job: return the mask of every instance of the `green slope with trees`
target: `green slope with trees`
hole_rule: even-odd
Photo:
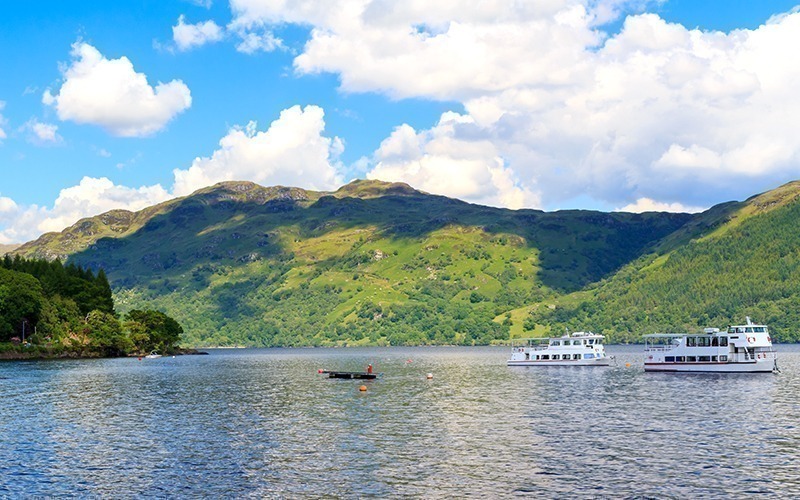
[[[731,324],[741,324],[747,316],[770,326],[775,340],[796,343],[800,338],[800,210],[800,182],[794,182],[740,203],[727,205],[723,213],[702,214],[697,219],[705,229],[699,231],[689,225],[667,239],[656,252],[641,257],[613,275],[578,294],[568,294],[551,301],[542,301],[526,309],[529,313],[524,320],[528,332],[546,325],[554,330],[591,328],[609,335],[613,341],[637,341],[643,333],[671,331],[698,331],[707,326],[723,328]]]
[[[420,192],[404,184],[357,180],[330,194],[283,187],[263,187],[247,182],[225,182],[139,212],[114,211],[81,221],[61,233],[51,233],[16,249],[21,255],[51,259],[61,257],[82,268],[106,271],[119,311],[157,309],[176,319],[185,328],[184,343],[195,346],[226,345],[266,346],[396,344],[484,344],[503,339],[582,329],[604,332],[616,341],[634,341],[651,331],[695,329],[743,321],[745,314],[771,325],[781,340],[797,340],[800,320],[796,313],[799,298],[797,221],[799,184],[795,182],[743,202],[727,202],[700,214],[645,213],[641,214],[568,211],[507,210],[480,206]]]
[[[692,215],[606,213],[576,210],[547,213],[535,210],[514,211],[480,206],[417,191],[406,185],[359,180],[329,194],[282,187],[265,188],[248,182],[226,182],[137,213],[117,211],[81,221],[61,233],[48,234],[17,249],[24,255],[48,258],[68,256],[69,262],[108,273],[119,310],[141,309],[147,303],[177,319],[185,329],[184,340],[189,345],[248,345],[481,344],[509,337],[509,321],[494,321],[498,314],[579,289],[610,275],[694,219]]]

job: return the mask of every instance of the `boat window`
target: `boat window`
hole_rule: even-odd
[[[591,359],[595,357],[594,354],[589,353],[585,353],[587,354],[584,354],[584,359]]]
[[[748,333],[753,333],[753,328],[751,327],[746,327],[745,332]]]
[[[580,354],[574,354],[573,357],[573,359],[577,360],[582,358],[581,357]]]
[[[558,354],[552,356],[553,361],[554,360],[558,360],[560,359],[560,355],[556,355]]]
[[[664,361],[670,363],[675,361],[675,357],[673,356],[666,356]]]
[[[719,358],[720,361],[723,362],[727,362],[728,358],[727,355],[720,355]]]
[[[754,332],[759,333],[764,333],[766,332],[766,328],[764,327],[754,327]]]
[[[559,346],[561,345],[561,341],[557,340],[553,341],[552,341],[551,345],[555,346]]]
[[[699,362],[707,362],[711,361],[710,356],[699,356],[698,359]]]
[[[719,345],[722,347],[727,347],[728,345],[728,337],[720,337],[719,341]]]
[[[575,345],[582,345],[582,340],[573,340],[572,344]]]
[[[686,343],[687,347],[695,347],[697,344],[697,338],[695,337],[687,337],[686,339]]]
[[[712,337],[711,342],[711,346],[716,347],[719,345],[719,338],[715,336],[716,337]]]
[[[687,356],[686,358],[686,362],[696,362],[697,360],[696,356]]]
[[[718,356],[712,356],[711,359],[712,362],[717,362],[718,360]]]
[[[550,359],[549,355],[542,355],[541,358],[543,360],[548,360]]]
[[[675,362],[685,362],[685,357],[683,356],[676,356],[675,360],[677,361]]]

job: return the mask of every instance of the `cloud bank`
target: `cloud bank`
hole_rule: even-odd
[[[243,127],[232,127],[219,142],[219,148],[208,157],[197,157],[187,169],[175,169],[172,190],[167,190],[159,184],[132,188],[116,184],[108,178],[84,177],[78,185],[63,189],[51,208],[35,206],[22,207],[9,198],[0,196],[0,228],[0,243],[24,242],[35,238],[45,232],[62,230],[82,218],[96,215],[114,209],[139,210],[175,197],[187,195],[198,189],[226,180],[248,180],[264,185],[302,186],[318,190],[334,190],[344,182],[339,172],[343,169],[337,160],[343,149],[342,140],[324,135],[324,111],[316,106],[294,106],[281,112],[279,117],[265,130],[259,131],[256,122],[251,122]]]
[[[474,202],[511,207],[566,207],[578,197],[630,211],[696,211],[721,201],[741,198],[799,176],[800,143],[794,138],[800,101],[793,84],[800,79],[800,60],[793,49],[800,44],[800,11],[778,14],[756,29],[724,32],[689,29],[642,10],[655,2],[624,0],[441,1],[343,0],[337,3],[320,0],[230,0],[233,21],[224,29],[239,36],[242,51],[274,50],[281,42],[273,30],[295,24],[311,30],[307,42],[299,49],[293,63],[298,78],[325,72],[338,75],[342,92],[378,92],[394,99],[417,98],[459,103],[427,129],[400,123],[366,160],[366,177],[406,182],[425,190]],[[316,106],[287,108],[263,131],[253,123],[230,129],[213,153],[175,170],[171,192],[157,187],[133,189],[127,203],[167,196],[182,195],[215,182],[233,179],[331,190],[343,182],[342,139],[324,135],[324,111]],[[154,133],[192,104],[188,88],[178,80],[152,87],[127,58],[107,59],[90,45],[78,43],[58,94],[45,93],[44,101],[56,109],[59,119],[98,125],[119,136],[138,136]],[[102,198],[79,203],[81,194],[99,196],[79,189],[50,209],[31,208],[29,227],[55,227],[84,210],[100,209],[114,186]],[[205,23],[188,25],[179,19],[186,32],[178,37],[187,49],[211,42]],[[0,214],[23,210],[6,197]],[[619,32],[604,32],[610,20],[622,20]],[[14,230],[23,235],[26,226],[15,222]]]
[[[767,187],[798,176],[800,146],[794,132],[800,99],[793,86],[800,76],[800,62],[793,48],[800,44],[800,13],[795,11],[775,16],[757,29],[722,32],[688,29],[649,12],[627,15],[618,34],[605,33],[603,24],[626,12],[642,12],[649,2],[588,0],[494,1],[393,2],[386,0],[305,1],[230,0],[235,25],[268,28],[288,23],[312,27],[310,37],[293,63],[298,76],[330,72],[339,76],[343,92],[380,92],[395,99],[418,98],[461,102],[473,126],[453,128],[448,139],[453,143],[484,144],[471,159],[459,154],[460,167],[424,151],[413,165],[386,162],[379,149],[370,176],[422,182],[433,192],[461,192],[468,201],[492,200],[512,206],[498,195],[486,198],[486,172],[497,164],[518,190],[547,207],[584,195],[615,207],[644,198],[699,207],[749,193],[755,180]],[[414,132],[421,137],[438,137],[440,123],[428,130]],[[457,169],[462,175],[457,186],[446,180]]]

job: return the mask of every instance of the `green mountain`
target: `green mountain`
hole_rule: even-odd
[[[283,187],[263,187],[247,182],[225,182],[135,213],[118,210],[82,220],[60,233],[49,233],[15,250],[25,257],[61,258],[85,267],[104,269],[113,288],[118,312],[136,308],[161,309],[183,325],[185,345],[333,345],[429,343],[452,344],[489,343],[516,334],[542,333],[578,317],[539,318],[543,311],[567,312],[576,304],[599,299],[601,287],[617,282],[617,276],[653,265],[653,255],[667,256],[725,225],[738,205],[718,208],[701,215],[658,213],[636,214],[573,210],[552,212],[490,208],[417,191],[405,184],[358,180],[330,194]],[[581,327],[601,330],[588,322]]]
[[[641,334],[662,331],[696,331],[705,326],[724,327],[732,323],[742,323],[747,316],[769,325],[777,341],[800,341],[800,207],[800,182],[792,182],[772,191],[751,198],[742,203],[729,203],[712,208],[664,239],[653,251],[636,259],[613,274],[579,292],[570,293],[517,310],[514,314],[530,328],[546,325],[554,329],[588,327],[603,332],[618,341],[636,341]]]

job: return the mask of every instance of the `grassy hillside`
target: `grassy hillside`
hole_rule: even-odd
[[[145,303],[163,310],[184,325],[186,342],[195,345],[330,345],[372,343],[485,343],[507,337],[515,318],[507,313],[531,304],[554,300],[611,275],[698,218],[687,214],[635,214],[568,211],[549,213],[532,210],[513,211],[472,205],[457,200],[421,193],[404,184],[357,181],[329,194],[290,188],[267,188],[244,182],[227,182],[136,213],[117,211],[81,221],[61,233],[47,235],[18,249],[23,255],[45,257],[68,256],[71,262],[105,270],[114,288],[117,307],[122,312]]]
[[[580,293],[569,294],[520,309],[514,313],[531,330],[545,326],[561,330],[565,328],[591,328],[605,333],[618,341],[635,341],[644,333],[659,331],[696,331],[705,326],[723,327],[744,321],[746,315],[772,326],[773,336],[782,342],[800,340],[800,207],[800,182],[794,182],[740,203],[728,204],[711,210],[666,239],[655,252],[635,260],[610,277]]]

